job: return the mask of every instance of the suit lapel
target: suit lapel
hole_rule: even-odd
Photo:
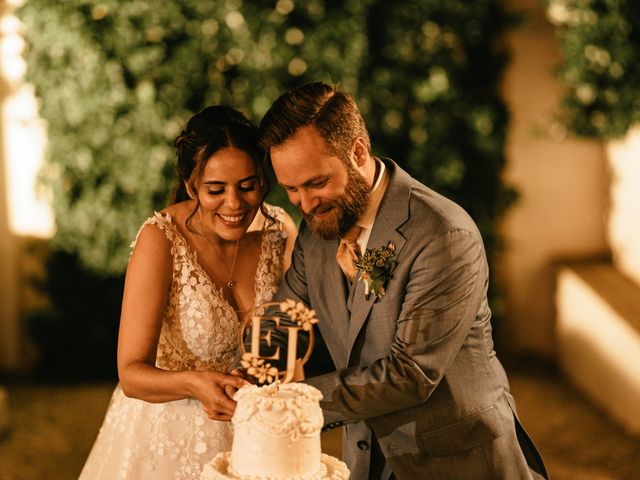
[[[388,186],[378,211],[367,246],[371,250],[386,246],[390,241],[396,246],[396,256],[399,255],[406,241],[405,237],[398,231],[399,227],[406,222],[409,217],[410,177],[394,163],[387,159],[383,159],[390,175]],[[373,294],[366,298],[364,282],[360,278],[360,272],[358,272],[351,294],[354,298],[349,298],[351,309],[347,349],[350,354],[356,339],[366,320],[377,298]]]

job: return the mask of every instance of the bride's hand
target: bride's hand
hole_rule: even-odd
[[[238,389],[247,383],[245,380],[239,377],[218,372],[195,372],[198,374],[195,398],[201,401],[203,405],[203,409],[209,418],[213,420],[226,421],[230,420],[235,410],[236,404],[226,392],[230,392],[234,389]]]
[[[236,387],[230,385],[226,385],[224,388],[225,395],[226,394],[229,398],[233,399],[235,394],[238,390]]]
[[[255,383],[256,381],[255,377],[251,376],[247,374],[246,369],[242,368],[234,368],[230,373],[230,375],[236,376],[242,378],[248,383]]]
[[[252,383],[253,377],[246,375],[246,371],[244,369],[236,368],[229,372],[230,375],[242,378],[247,382],[244,383]],[[229,398],[233,399],[234,395],[238,390],[238,388],[232,385],[227,385],[224,387],[224,391]]]

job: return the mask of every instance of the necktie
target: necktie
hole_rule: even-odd
[[[359,248],[356,241],[362,230],[362,228],[357,225],[355,225],[347,231],[341,239],[336,254],[336,259],[340,267],[347,278],[352,283],[356,274],[356,268],[354,264]]]

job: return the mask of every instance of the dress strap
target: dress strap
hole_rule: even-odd
[[[281,207],[265,203],[264,205],[267,212],[273,219],[275,221],[270,221],[267,219],[265,223],[264,229],[271,231],[283,231],[283,227],[285,219],[285,211]]]
[[[153,225],[159,228],[166,236],[172,246],[175,244],[176,231],[172,221],[171,215],[168,213],[164,214],[156,211],[153,216],[147,218],[138,231],[135,238],[130,245],[131,251],[135,246],[139,236],[143,228],[147,225]]]

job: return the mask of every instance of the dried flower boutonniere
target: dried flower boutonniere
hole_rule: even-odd
[[[365,295],[368,300],[371,291],[375,294],[378,300],[384,296],[386,286],[397,263],[394,258],[396,254],[395,250],[396,246],[390,241],[387,246],[372,250],[367,249],[364,254],[358,254],[354,262],[356,267],[361,273],[361,279],[365,284]]]

